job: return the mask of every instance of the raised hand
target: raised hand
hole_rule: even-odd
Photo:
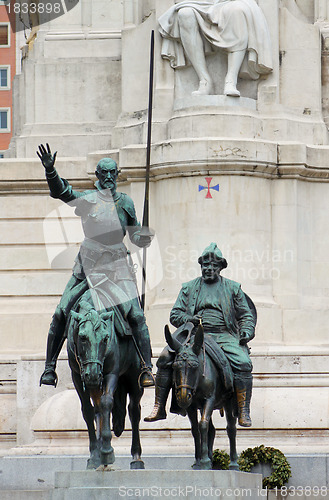
[[[53,156],[52,156],[50,148],[48,143],[46,143],[46,148],[43,144],[39,145],[39,151],[36,152],[42,163],[42,164],[46,170],[52,170],[54,166],[56,158],[57,152],[58,151],[55,152]]]

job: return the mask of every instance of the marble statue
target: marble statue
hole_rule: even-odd
[[[171,66],[176,69],[191,64],[197,74],[199,81],[199,88],[191,95],[208,95],[214,93],[214,87],[212,79],[207,68],[206,55],[218,49],[227,53],[228,65],[225,81],[224,94],[228,96],[239,97],[240,93],[237,87],[238,77],[256,80],[272,71],[272,62],[270,36],[265,16],[255,0],[209,0],[203,1],[185,0],[174,5],[159,18],[159,31],[163,38],[161,56],[170,61]]]

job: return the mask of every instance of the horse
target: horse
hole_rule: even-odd
[[[204,349],[204,332],[202,326],[198,326],[193,342],[182,344],[171,335],[168,325],[165,325],[165,337],[169,346],[175,353],[175,358],[172,366],[173,372],[173,388],[178,406],[183,410],[181,414],[188,415],[191,425],[191,432],[194,439],[195,449],[195,461],[191,468],[199,470],[210,470],[212,467],[213,445],[215,437],[215,428],[212,421],[212,414],[215,409],[219,409],[222,417],[224,408],[227,424],[226,429],[230,446],[230,459],[229,470],[239,470],[237,462],[238,457],[236,449],[236,430],[237,412],[233,392],[226,390],[221,376],[213,360]],[[201,418],[198,423],[198,409],[201,409]]]
[[[75,307],[71,310],[67,328],[67,348],[69,364],[71,371],[73,383],[80,399],[82,414],[88,429],[90,456],[87,463],[87,469],[95,469],[101,466],[105,467],[114,463],[115,459],[114,451],[111,443],[112,437],[110,418],[112,413],[113,432],[118,437],[122,434],[125,422],[127,399],[129,393],[129,401],[128,410],[132,428],[132,443],[131,450],[132,460],[130,464],[130,469],[144,469],[144,463],[141,458],[141,447],[139,431],[139,425],[141,413],[140,401],[144,391],[139,385],[138,381],[140,373],[140,360],[133,342],[131,336],[125,336],[119,339],[116,333],[114,311],[107,311],[99,312],[95,309],[89,290],[82,295]]]

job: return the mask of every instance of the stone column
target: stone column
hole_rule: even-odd
[[[328,20],[329,12],[329,1],[327,0],[315,0],[314,8],[315,14],[315,20],[322,21]]]

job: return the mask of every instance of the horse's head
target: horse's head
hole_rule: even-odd
[[[193,342],[183,345],[176,339],[174,339],[170,333],[168,326],[166,324],[165,329],[165,334],[166,340],[170,348],[174,350],[176,354],[173,366],[173,379],[178,406],[184,409],[189,407],[191,403],[199,382],[200,372],[199,368],[200,364],[198,356],[199,356],[203,343],[204,335],[203,329],[201,325],[198,328]]]
[[[113,312],[108,312],[98,313],[88,302],[81,302],[79,313],[71,310],[71,316],[78,323],[78,327],[76,331],[75,341],[76,357],[80,367],[81,377],[83,382],[87,387],[92,388],[100,386],[103,376],[103,366],[110,339],[111,330],[107,324],[107,320],[113,317]]]

